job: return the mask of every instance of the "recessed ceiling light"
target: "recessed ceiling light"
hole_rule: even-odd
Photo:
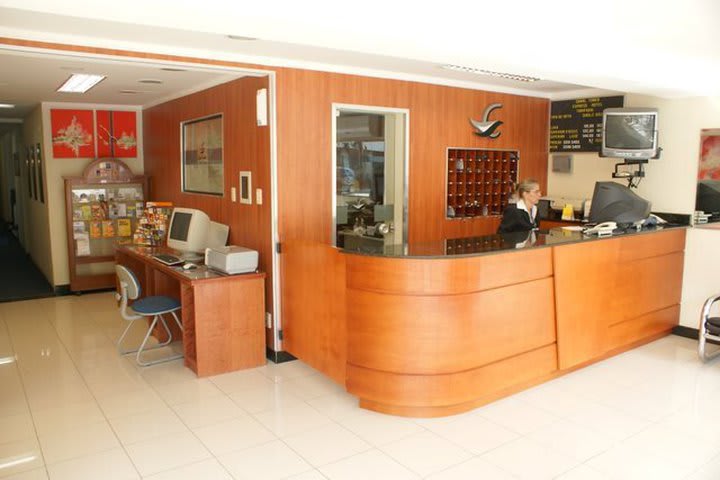
[[[183,72],[188,71],[185,69],[173,67],[161,67],[163,68],[159,68],[164,71],[175,72]]]
[[[515,74],[509,73],[491,71],[477,68],[454,65],[443,65],[439,68],[450,70],[489,76],[524,82],[532,82],[539,81],[540,78]]]
[[[0,108],[6,109],[10,109],[15,108],[15,105],[13,104],[4,103],[0,103]]]
[[[155,79],[150,78],[146,79],[142,79],[138,80],[139,83],[150,84],[161,84],[164,82],[163,81],[159,79]]]
[[[139,91],[135,90],[120,90],[120,93],[123,94],[136,94],[140,93]]]
[[[64,84],[57,89],[58,92],[69,93],[84,93],[106,78],[106,75],[84,74],[72,74],[64,83]]]
[[[254,37],[243,36],[239,35],[227,35],[227,38],[234,40],[245,41],[253,41],[258,39]]]

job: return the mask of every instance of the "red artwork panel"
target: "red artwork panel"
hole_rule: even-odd
[[[93,110],[51,109],[51,121],[53,152],[53,158],[95,158],[95,153],[93,131]]]
[[[117,158],[133,158],[137,157],[136,111],[105,111],[97,110],[96,113],[98,144],[98,158],[105,158],[110,157]]]

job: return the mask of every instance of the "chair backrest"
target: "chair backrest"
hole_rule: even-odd
[[[127,299],[134,300],[138,298],[141,292],[141,287],[136,277],[132,271],[126,267],[121,265],[116,265],[115,268],[121,287],[121,293],[123,296],[127,295]]]

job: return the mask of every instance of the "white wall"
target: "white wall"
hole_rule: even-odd
[[[29,173],[27,168],[23,168],[21,179],[22,189],[16,193],[23,196],[22,220],[24,235],[20,238],[24,246],[36,265],[42,272],[51,284],[52,283],[53,273],[52,253],[50,248],[51,236],[48,224],[48,200],[46,196],[44,204],[37,200],[28,196],[28,177]],[[23,144],[21,151],[24,157],[25,146],[34,146],[38,143],[42,144],[44,132],[41,109],[37,108],[23,120]],[[46,157],[43,153],[43,168],[45,173]],[[48,181],[45,174],[43,180]]]
[[[98,104],[66,103],[51,103],[47,102],[42,104],[42,121],[44,126],[43,149],[43,156],[46,187],[46,199],[49,235],[50,241],[42,247],[49,251],[52,267],[52,276],[47,276],[50,283],[55,286],[69,284],[70,278],[69,272],[67,244],[67,221],[65,204],[64,177],[81,176],[84,168],[95,159],[81,158],[76,159],[70,158],[54,159],[52,155],[52,134],[50,124],[50,109],[55,108],[69,108],[126,111],[133,110],[137,112],[137,121],[138,159],[122,159],[135,174],[142,174],[144,170],[143,155],[142,116],[140,107]]]
[[[625,98],[625,106],[654,107],[659,109],[659,143],[663,150],[660,160],[651,160],[645,167],[646,175],[636,192],[641,196],[652,202],[652,210],[659,211],[689,214],[694,211],[695,195],[699,153],[700,131],[706,128],[720,128],[720,97],[700,97],[670,100],[637,95],[627,94]],[[595,153],[573,154],[573,174],[553,173],[549,161],[548,184],[548,195],[575,198],[591,198],[595,181],[600,180],[612,180],[611,176],[617,159],[601,158]],[[621,183],[625,183],[622,179],[616,179]]]

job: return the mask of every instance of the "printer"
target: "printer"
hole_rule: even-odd
[[[205,248],[205,265],[211,268],[229,274],[236,274],[253,272],[257,269],[258,263],[258,252],[244,247],[236,246],[221,246],[215,247]]]

